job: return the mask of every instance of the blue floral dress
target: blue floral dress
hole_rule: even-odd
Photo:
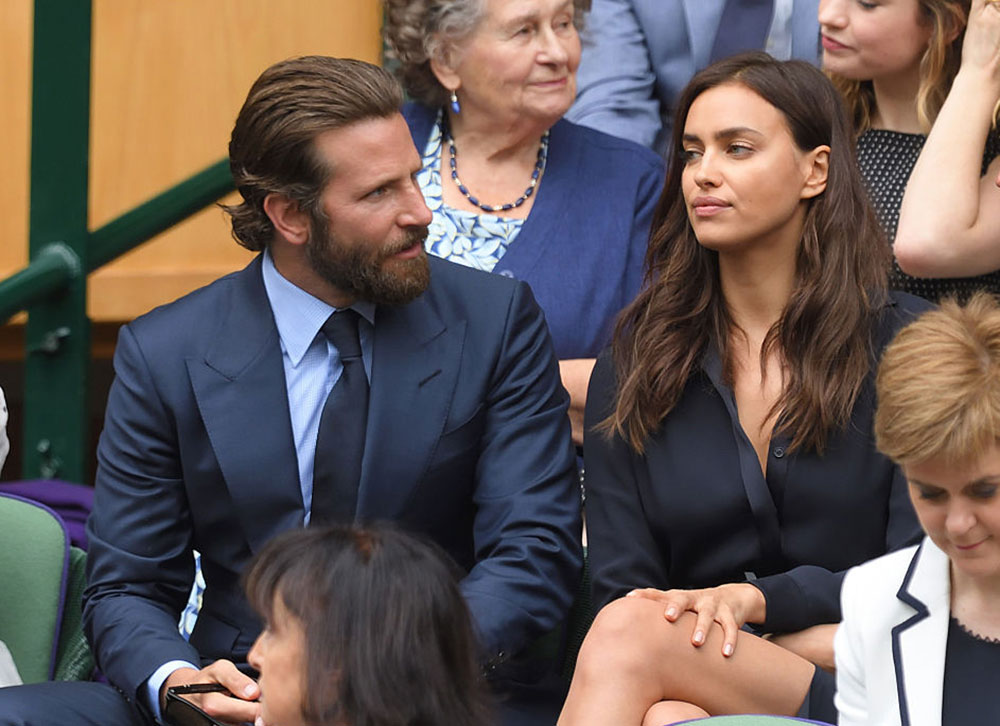
[[[425,243],[426,250],[429,254],[476,269],[491,272],[520,232],[524,220],[497,216],[486,212],[478,213],[455,209],[444,203],[440,170],[442,139],[440,111],[422,155],[422,168],[416,178],[433,216]]]

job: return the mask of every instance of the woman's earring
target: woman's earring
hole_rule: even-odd
[[[457,95],[456,91],[452,91],[450,97],[450,104],[452,112],[456,114],[460,114],[460,104]]]

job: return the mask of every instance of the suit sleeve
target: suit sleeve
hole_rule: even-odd
[[[655,95],[655,78],[645,36],[636,16],[631,0],[594,0],[584,33],[584,45],[578,75],[578,96],[567,116],[571,121],[652,147],[661,126],[660,104]]]
[[[105,424],[98,448],[98,464],[93,512],[89,520],[88,586],[84,594],[84,628],[101,670],[132,699],[138,698],[140,685],[159,667],[171,659],[199,663],[198,652],[179,635],[177,624],[194,578],[190,539],[190,518],[180,473],[175,428],[160,399],[137,340],[128,326],[122,328],[114,360],[116,377],[109,394]]]
[[[843,726],[864,726],[868,723],[866,683],[861,632],[858,620],[860,613],[864,608],[863,592],[858,592],[857,573],[853,571],[848,573],[843,583],[842,600],[844,619],[838,628],[834,641],[837,684],[835,703],[838,713],[838,725]]]
[[[580,493],[567,415],[568,397],[560,383],[557,363],[545,321],[526,284],[516,284],[506,316],[502,343],[485,403],[485,425],[476,473],[474,539],[477,563],[461,583],[490,661],[501,661],[565,620],[582,573]]]
[[[591,378],[585,415],[585,474],[588,559],[591,568],[594,605],[598,608],[636,588],[643,587],[670,588],[665,558],[667,543],[654,539],[640,495],[640,477],[645,470],[638,464],[638,455],[618,436],[608,437],[594,427],[613,410],[616,388],[611,356],[606,352],[598,358]]]

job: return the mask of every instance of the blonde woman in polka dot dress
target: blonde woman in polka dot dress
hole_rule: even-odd
[[[858,135],[858,161],[889,241],[894,241],[896,261],[890,285],[935,301],[952,294],[965,299],[977,288],[1000,294],[1000,192],[993,183],[1000,171],[1000,135],[991,129],[992,112],[1000,94],[1000,6],[981,0],[953,0],[821,0],[819,13],[824,66],[845,99]],[[963,47],[966,19],[971,17],[970,28]]]

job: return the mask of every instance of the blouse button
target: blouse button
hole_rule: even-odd
[[[783,457],[785,453],[784,447],[779,446],[774,448],[773,453],[774,457],[779,459]]]

